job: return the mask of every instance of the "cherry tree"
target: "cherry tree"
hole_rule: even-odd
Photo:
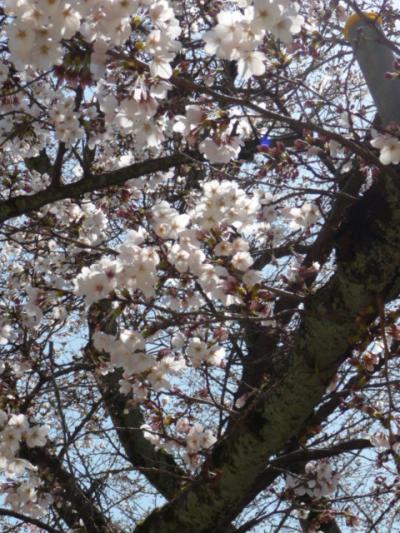
[[[353,46],[343,29],[350,15],[367,19],[396,58],[400,12],[396,1],[278,0],[0,0],[0,104],[0,265],[0,524],[3,532],[98,533],[380,532],[398,531],[400,508],[399,324],[400,268],[400,131],[396,122],[383,122],[355,59]],[[395,59],[385,78],[399,84],[400,68]]]

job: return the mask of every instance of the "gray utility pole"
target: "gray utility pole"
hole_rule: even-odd
[[[378,111],[380,117],[384,126],[392,122],[400,124],[400,79],[387,79],[384,74],[394,70],[394,56],[390,46],[386,42],[384,35],[379,24],[381,20],[377,14],[373,13],[354,14],[349,18],[344,29],[344,35],[351,45]]]

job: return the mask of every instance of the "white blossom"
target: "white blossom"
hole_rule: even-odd
[[[396,164],[400,164],[400,140],[395,137],[388,135],[380,134],[373,130],[372,132],[373,138],[371,142],[372,146],[380,150],[380,155],[379,159],[383,165]]]
[[[26,430],[24,435],[27,446],[31,448],[34,447],[41,447],[45,445],[47,440],[47,435],[49,431],[49,427],[45,426],[33,426]]]

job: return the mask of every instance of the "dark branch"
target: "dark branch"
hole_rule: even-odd
[[[24,523],[28,523],[33,525],[41,529],[50,533],[61,533],[61,531],[50,526],[40,520],[11,510],[5,509],[0,508],[0,516],[8,516],[14,518],[23,522]]]
[[[70,198],[71,199],[81,198],[84,194],[96,191],[100,191],[109,187],[121,185],[127,181],[133,179],[155,172],[166,171],[172,167],[181,165],[188,162],[186,156],[182,153],[178,153],[170,156],[141,162],[133,164],[127,167],[98,175],[90,176],[73,183],[56,187],[51,187],[32,195],[26,195],[8,199],[0,202],[0,223],[17,216],[28,214],[54,202]]]
[[[59,460],[53,455],[45,449],[39,448],[27,448],[26,446],[21,449],[21,457],[26,459],[34,465],[38,467],[40,476],[48,490],[51,490],[53,495],[58,497],[57,502],[60,504],[55,507],[56,512],[66,523],[71,528],[78,528],[80,521],[83,521],[86,533],[121,533],[118,527],[112,524],[108,518],[95,506],[89,494],[82,489],[78,484],[74,476],[65,470]]]

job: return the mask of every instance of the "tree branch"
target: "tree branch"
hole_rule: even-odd
[[[0,508],[0,516],[7,516],[23,521],[24,523],[28,523],[51,533],[61,533],[61,531],[50,526],[38,519],[7,509]]]
[[[66,523],[71,528],[79,528],[83,522],[86,533],[121,533],[120,529],[111,522],[95,505],[91,499],[90,495],[79,486],[74,476],[65,470],[59,460],[44,448],[30,448],[23,446],[20,453],[21,457],[29,461],[39,469],[39,474],[48,488],[52,490],[53,495],[59,493],[58,505],[54,507],[57,513]]]
[[[90,192],[99,191],[112,186],[122,185],[127,181],[148,174],[161,171],[165,171],[172,167],[181,165],[188,162],[184,153],[177,153],[170,156],[139,162],[123,168],[97,175],[86,177],[76,182],[61,186],[53,187],[51,186],[44,190],[32,195],[25,195],[12,198],[0,202],[0,223],[17,216],[24,215],[39,209],[46,205],[58,201],[70,198],[80,198],[85,194]]]
[[[171,455],[161,450],[155,450],[154,446],[144,437],[141,427],[144,422],[143,416],[139,407],[133,408],[129,403],[127,397],[119,392],[119,381],[122,376],[122,371],[115,371],[103,376],[96,374],[95,378],[106,407],[127,457],[133,466],[138,469],[161,494],[167,499],[171,499],[176,496],[180,489],[185,474],[178,466]],[[93,347],[92,336],[97,329],[106,333],[115,335],[117,330],[111,302],[107,300],[103,300],[91,306],[88,317],[89,327],[89,342],[85,350],[85,354],[92,361],[96,362],[101,354]]]
[[[189,530],[201,533],[222,531],[242,510],[242,501],[270,456],[280,452],[291,439],[296,439],[308,417],[324,395],[326,387],[352,346],[363,337],[365,327],[377,317],[376,294],[380,294],[384,301],[390,301],[400,293],[400,236],[398,230],[400,223],[400,185],[391,172],[381,177],[351,210],[336,239],[338,263],[336,273],[326,285],[306,301],[302,322],[295,337],[287,371],[283,377],[271,386],[263,386],[259,395],[245,411],[214,450],[198,479],[173,501],[151,515],[136,529],[136,533],[170,533],[180,530]],[[218,484],[208,475],[217,471],[219,475]]]

